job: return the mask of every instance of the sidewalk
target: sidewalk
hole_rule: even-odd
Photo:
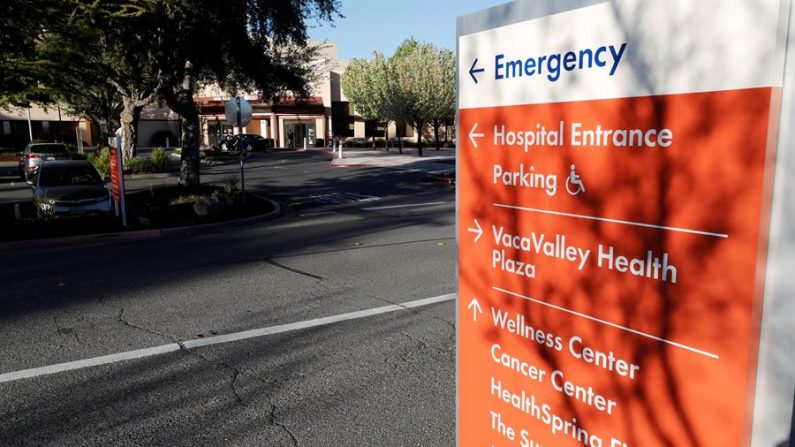
[[[423,157],[417,157],[417,148],[405,148],[402,155],[397,148],[391,148],[388,152],[383,150],[362,150],[343,148],[343,159],[339,159],[336,153],[331,163],[332,167],[344,168],[349,167],[372,167],[393,168],[417,172],[436,173],[447,173],[455,171],[455,149],[442,149],[438,151],[433,148],[425,147],[423,151]]]

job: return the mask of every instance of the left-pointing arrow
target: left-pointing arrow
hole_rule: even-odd
[[[476,298],[473,298],[472,300],[466,308],[472,310],[473,314],[473,320],[477,322],[477,315],[483,313],[482,309]]]
[[[473,127],[469,133],[469,137],[472,143],[475,148],[478,148],[478,146],[476,138],[480,138],[485,137],[485,134],[481,133],[475,133],[476,130],[478,125],[477,123],[474,123]]]
[[[478,78],[474,75],[477,73],[484,72],[486,68],[476,68],[476,67],[478,60],[479,59],[475,58],[469,71],[469,73],[471,77],[476,84],[478,83]]]
[[[476,219],[474,219],[474,223],[476,227],[477,228],[468,228],[467,231],[473,233],[477,234],[477,235],[474,240],[476,244],[481,237],[482,237],[483,231],[481,227]]]

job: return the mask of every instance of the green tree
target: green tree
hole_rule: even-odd
[[[72,96],[74,106],[100,106],[102,114],[116,114],[118,104],[112,104],[114,97],[121,100],[121,112],[119,122],[114,115],[110,123],[120,123],[123,159],[128,160],[136,155],[137,122],[143,107],[154,101],[159,83],[154,51],[158,44],[158,36],[150,31],[157,25],[152,13],[152,0],[114,0],[99,2],[87,0],[71,0],[74,5],[66,25],[42,44],[45,59],[60,61],[57,65],[68,80],[78,89],[81,83],[85,86],[78,98],[74,98],[75,91],[55,80],[53,86],[64,94],[67,99]],[[89,114],[95,112],[89,107],[83,107],[84,113]],[[96,99],[110,101],[104,104]],[[115,95],[110,93],[110,89],[115,90]],[[82,64],[74,62],[82,59]]]
[[[374,120],[386,123],[384,139],[388,142],[388,124],[392,119],[388,95],[389,83],[388,70],[385,58],[381,53],[375,52],[371,61],[359,59],[354,59],[345,70],[341,78],[341,84],[344,92],[349,101],[353,103],[358,113],[366,120]],[[373,137],[373,146],[375,149],[375,137]]]
[[[199,116],[194,99],[195,90],[203,83],[216,82],[231,93],[256,90],[266,99],[287,89],[299,95],[306,93],[314,67],[306,62],[317,54],[317,49],[307,45],[306,22],[311,19],[330,20],[338,7],[337,0],[296,0],[281,2],[266,0],[234,0],[223,2],[212,0],[10,0],[12,12],[0,21],[0,34],[3,38],[3,68],[12,69],[2,74],[0,98],[21,104],[33,100],[45,102],[60,96],[77,107],[83,102],[66,93],[100,91],[109,84],[121,98],[123,117],[134,119],[121,120],[123,145],[127,158],[134,155],[135,123],[141,109],[159,94],[182,119],[183,145],[180,181],[184,184],[197,184],[199,180]],[[19,37],[21,43],[5,48],[6,39]],[[25,23],[31,17],[33,24]]]
[[[63,17],[60,13],[62,5],[60,0],[10,0],[4,3],[3,11],[0,15],[0,104],[7,105],[26,106],[32,102],[49,100],[49,96],[39,85],[38,74],[41,69],[36,59],[37,44],[51,24],[56,22],[56,18],[62,21]]]
[[[454,119],[455,113],[456,88],[455,85],[455,58],[451,50],[441,49],[436,54],[436,59],[431,67],[432,81],[435,86],[432,96],[431,103],[430,123],[434,131],[434,137],[436,149],[439,150],[440,146],[439,132],[442,125],[446,125]]]
[[[403,42],[389,61],[389,75],[390,79],[388,93],[390,105],[389,107],[398,122],[406,122],[412,125],[418,133],[418,156],[423,156],[423,140],[422,135],[426,124],[430,123],[442,113],[446,113],[446,104],[448,93],[444,91],[447,80],[454,83],[454,72],[449,72],[446,60],[451,54],[445,51],[441,51],[431,44],[418,42],[412,38]]]
[[[109,136],[117,126],[121,126],[123,150],[126,160],[134,155],[136,122],[142,108],[154,98],[158,80],[152,49],[156,47],[157,39],[151,32],[155,19],[149,12],[153,0],[110,0],[101,2],[89,0],[10,0],[11,17],[0,21],[0,33],[5,38],[16,38],[25,45],[17,44],[2,52],[11,59],[3,58],[4,80],[0,86],[0,97],[5,103],[36,102],[42,104],[63,103],[71,113],[89,116],[100,125],[102,138]],[[120,115],[128,115],[132,120],[119,120]]]
[[[123,108],[122,98],[112,86],[98,84],[94,86],[83,85],[81,89],[67,90],[62,90],[53,93],[59,103],[64,105],[64,110],[71,115],[87,117],[96,124],[99,130],[99,140],[104,145],[121,125],[120,118]]]
[[[180,180],[182,184],[199,184],[199,114],[195,102],[195,92],[201,84],[215,82],[232,94],[244,91],[255,91],[265,99],[288,90],[298,95],[306,94],[314,67],[308,63],[317,53],[317,49],[307,44],[306,25],[307,20],[331,20],[338,7],[337,0],[300,0],[284,1],[258,0],[233,0],[222,2],[215,0],[154,0],[156,4],[155,13],[158,18],[159,39],[158,66],[160,77],[160,93],[171,109],[180,115],[182,123],[182,153]]]

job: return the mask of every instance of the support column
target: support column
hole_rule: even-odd
[[[315,119],[317,130],[316,128],[315,138],[323,138],[324,146],[327,146],[328,144],[326,128],[326,123],[327,121],[325,116],[321,119]]]
[[[279,136],[278,118],[275,114],[270,116],[270,132],[269,138],[272,138],[273,140],[274,147],[280,147]]]

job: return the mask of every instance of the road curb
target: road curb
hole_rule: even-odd
[[[270,220],[281,215],[282,211],[281,205],[277,202],[269,198],[256,194],[251,194],[263,200],[270,202],[274,208],[272,211],[264,214],[230,221],[218,222],[206,224],[180,227],[164,228],[160,229],[163,236],[186,235],[199,231],[250,224]]]
[[[366,164],[337,164],[331,163],[330,167],[335,168],[371,168],[384,167],[382,166]]]
[[[180,172],[168,172],[166,173],[151,173],[135,174],[125,173],[125,180],[129,179],[134,180],[159,179],[167,178],[172,177],[178,177]]]
[[[438,184],[449,185],[456,185],[456,179],[454,175],[450,176],[442,174],[434,173],[428,173],[427,178],[431,181]]]
[[[36,248],[50,248],[81,244],[92,244],[108,242],[120,242],[146,240],[178,235],[188,235],[199,231],[244,225],[267,221],[282,215],[282,208],[279,203],[269,198],[256,194],[251,194],[272,204],[274,209],[267,213],[235,220],[198,225],[178,227],[141,230],[122,232],[93,234],[58,238],[25,240],[0,243],[0,251]]]

